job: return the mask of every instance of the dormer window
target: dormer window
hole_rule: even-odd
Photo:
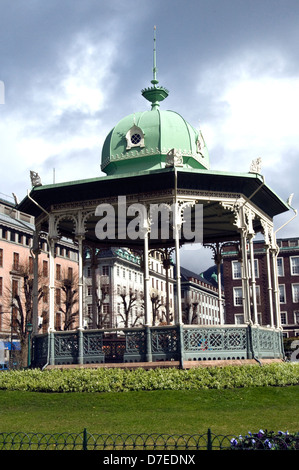
[[[127,145],[126,150],[130,150],[130,149],[135,147],[139,147],[141,148],[145,146],[144,141],[144,134],[142,130],[138,127],[134,125],[127,133],[126,135]]]

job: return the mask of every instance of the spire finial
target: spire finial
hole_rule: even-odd
[[[154,40],[153,57],[153,80],[150,82],[154,85],[158,84],[158,81],[156,77],[157,72],[156,59],[156,26],[154,26]]]
[[[142,90],[142,94],[146,99],[152,103],[152,110],[157,109],[158,106],[159,108],[159,102],[165,100],[163,99],[167,98],[169,91],[164,88],[159,86],[158,88],[157,84],[159,83],[157,79],[157,75],[156,54],[156,26],[154,26],[154,37],[153,60],[153,78],[151,81],[153,87]]]

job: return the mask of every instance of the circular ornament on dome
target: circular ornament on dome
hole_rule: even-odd
[[[135,133],[131,136],[131,140],[132,144],[136,145],[140,143],[142,138],[140,134],[139,133]]]
[[[127,142],[126,150],[129,150],[134,147],[144,147],[144,135],[143,131],[139,127],[134,124],[128,131],[126,134],[126,138]]]

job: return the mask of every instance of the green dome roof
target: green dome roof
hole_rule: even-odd
[[[113,128],[106,138],[102,150],[102,170],[108,175],[123,173],[135,173],[147,170],[159,169],[168,166],[174,152],[178,157],[179,165],[188,168],[209,169],[209,158],[208,151],[203,138],[201,132],[196,130],[177,113],[172,111],[161,110],[155,105],[152,110],[132,114],[125,117]]]
[[[139,172],[163,168],[167,166],[183,166],[187,168],[209,169],[209,155],[201,132],[196,130],[181,117],[178,113],[159,109],[160,104],[169,94],[168,90],[158,84],[156,74],[157,70],[156,63],[156,26],[154,32],[154,55],[153,78],[150,83],[154,86],[142,90],[142,96],[152,104],[151,110],[132,114],[125,117],[113,128],[106,138],[102,150],[102,160],[101,169],[108,175]]]

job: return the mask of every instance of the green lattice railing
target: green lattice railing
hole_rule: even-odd
[[[39,367],[49,363],[53,365],[82,363],[83,364],[119,362],[173,361],[189,361],[264,358],[283,358],[282,334],[280,330],[244,325],[203,326],[185,325],[181,326],[147,327],[108,330],[95,330],[52,332],[48,335],[37,335],[33,340],[33,365]]]

